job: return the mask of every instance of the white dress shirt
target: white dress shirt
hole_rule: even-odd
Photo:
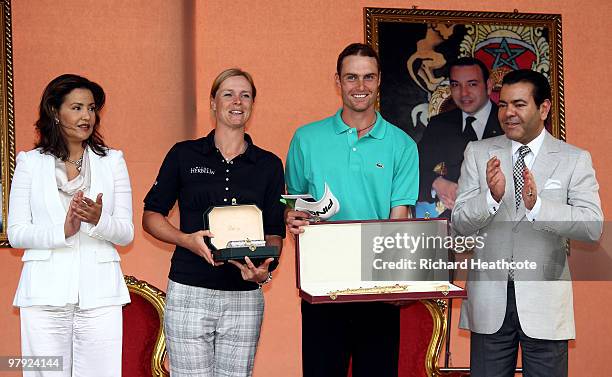
[[[466,118],[471,116],[477,119],[471,124],[478,138],[478,140],[482,140],[486,126],[492,107],[491,101],[487,100],[486,104],[479,110],[473,114],[469,114],[465,112],[462,112],[462,131],[465,131],[466,123]]]
[[[536,157],[540,150],[544,140],[545,134],[544,128],[537,137],[527,144],[530,150],[530,151],[524,158],[525,166],[529,169],[531,169],[534,163]],[[529,221],[535,221],[540,209],[541,203],[538,194],[534,207],[530,210],[526,209],[526,216]],[[488,190],[487,197],[487,202],[490,214],[495,214],[499,208],[499,203],[493,198],[490,190]],[[511,149],[513,166],[515,165],[518,158],[518,149],[524,145],[511,139]],[[507,180],[513,177],[506,177]]]

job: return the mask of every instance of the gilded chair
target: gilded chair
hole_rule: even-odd
[[[447,301],[443,300],[420,300],[402,306],[400,312],[400,345],[399,354],[398,377],[466,377],[470,375],[456,372],[451,373],[441,372],[438,364],[446,328],[445,312]],[[350,370],[348,376],[352,376]]]
[[[165,301],[165,293],[145,281],[139,280],[132,276],[124,276],[130,294],[131,302],[123,307],[123,342],[122,375],[126,377],[168,377],[169,373],[164,364],[166,354],[165,345],[165,336],[163,330],[163,324]]]
[[[398,377],[460,377],[469,376],[469,374],[455,372],[449,373],[440,371],[439,360],[446,330],[447,323],[445,315],[447,300],[420,300],[402,307],[400,314],[400,349],[399,356]]]

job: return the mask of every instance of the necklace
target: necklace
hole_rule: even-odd
[[[358,135],[360,136],[362,135],[367,131],[373,127],[374,123],[365,128],[358,130]]]
[[[358,130],[358,136],[362,136],[365,133],[375,125],[377,119],[375,118],[374,122],[367,127],[364,128],[360,130]]]
[[[66,161],[67,162],[75,166],[78,172],[80,172],[82,168],[83,160],[83,155],[77,160],[70,160],[68,157]]]
[[[246,152],[247,147],[248,149],[248,144],[245,140],[244,143],[239,152],[235,154],[231,154],[227,155],[232,157],[231,158],[225,158],[225,156],[223,152],[221,152],[221,150],[215,143],[215,146],[218,152],[222,155],[224,159],[226,159],[226,162],[228,162],[232,160],[237,156],[242,154]]]

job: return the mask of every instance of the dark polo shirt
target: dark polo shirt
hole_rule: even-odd
[[[282,162],[277,156],[254,145],[250,137],[245,135],[248,146],[244,153],[227,162],[214,145],[214,130],[204,138],[180,142],[174,145],[165,157],[156,180],[144,200],[145,210],[160,213],[166,217],[177,200],[180,214],[180,230],[185,233],[192,233],[204,229],[203,213],[212,206],[231,205],[233,201],[237,204],[256,204],[263,212],[264,234],[285,237],[284,207],[279,200],[284,190],[284,179]],[[184,248],[177,246],[173,255],[169,277],[173,281],[183,284],[221,290],[250,290],[259,287],[256,283],[243,281],[238,268],[228,263],[215,267],[206,262],[203,258]]]

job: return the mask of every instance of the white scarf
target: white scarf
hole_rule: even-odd
[[[55,157],[55,173],[57,185],[60,192],[72,197],[79,190],[86,192],[89,188],[91,179],[90,174],[90,170],[88,154],[88,148],[85,148],[83,155],[83,162],[78,176],[69,181],[68,179],[65,162]]]

